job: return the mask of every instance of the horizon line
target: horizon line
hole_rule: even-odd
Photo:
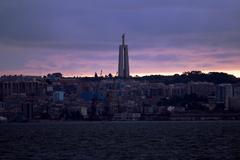
[[[151,73],[147,74],[143,73],[135,74],[130,75],[130,77],[136,77],[153,76],[166,76],[183,75],[185,73],[197,72],[201,72],[202,74],[217,73],[223,73],[234,76],[234,77],[239,78],[240,78],[240,72],[239,75],[228,72],[222,71],[203,71],[193,70],[191,71],[178,72],[174,72],[164,73],[165,72],[159,73]],[[64,78],[72,78],[76,77],[83,78],[93,78],[95,72],[92,74],[84,74],[86,75],[81,74],[77,75],[78,74],[65,74],[61,72],[55,71],[57,72],[54,72],[42,74],[36,75],[38,74],[26,74],[22,73],[18,74],[0,74],[0,77],[7,76],[30,76],[43,77],[48,75],[49,74],[57,73],[61,73]],[[98,75],[98,77],[104,77],[109,75],[110,74],[114,77],[118,77],[117,75],[113,75],[112,73],[108,73],[109,74],[103,74],[102,76]]]

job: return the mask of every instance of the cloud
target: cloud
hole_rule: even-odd
[[[240,1],[236,0],[215,0],[211,1],[189,0],[130,0],[115,1],[109,0],[102,1],[94,0],[71,0],[67,2],[63,0],[44,0],[38,1],[24,0],[20,1],[14,0],[10,1],[4,0],[0,2],[0,73],[35,73],[39,70],[43,73],[58,70],[70,74],[90,74],[102,68],[107,72],[115,72],[117,67],[118,46],[120,42],[120,36],[124,31],[127,36],[127,42],[129,45],[129,53],[131,60],[131,70],[136,73],[163,72],[182,72],[186,70],[196,69],[215,70],[219,69],[224,70],[224,67],[229,70],[238,68],[237,59],[239,59],[240,43]]]

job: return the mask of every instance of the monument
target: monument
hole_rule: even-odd
[[[125,34],[123,34],[122,37],[122,43],[119,47],[119,57],[118,72],[118,77],[123,78],[128,78],[130,74],[129,73],[129,65],[128,50],[128,45],[125,44]]]

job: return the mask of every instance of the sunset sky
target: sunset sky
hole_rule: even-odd
[[[121,41],[121,34],[126,32],[126,42],[129,46],[130,69],[131,75],[168,74],[181,73],[185,71],[200,70],[205,72],[218,71],[230,73],[240,78],[240,0],[128,0],[13,0],[0,0],[0,75],[7,74],[42,75],[54,72],[61,72],[66,76],[93,76],[95,72],[99,73],[102,69],[104,74],[112,73],[114,76],[117,72],[118,56],[118,48]]]

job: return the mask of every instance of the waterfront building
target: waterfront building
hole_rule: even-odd
[[[225,107],[226,110],[229,109],[229,98],[233,97],[233,91],[232,84],[219,84],[217,90],[217,102],[219,103],[223,103]]]
[[[20,96],[24,95],[27,96],[40,96],[44,94],[45,90],[45,83],[38,77],[30,77],[14,76],[10,76],[8,77],[3,77],[0,82],[0,98],[4,98],[10,96],[20,95]]]

